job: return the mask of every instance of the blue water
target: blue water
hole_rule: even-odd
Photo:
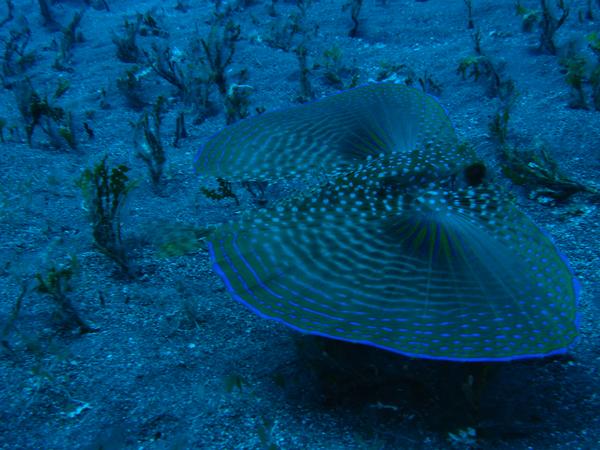
[[[565,2],[521,0],[519,10],[512,1],[315,0],[199,1],[47,1],[13,0],[0,3],[2,47],[0,229],[0,449],[196,448],[217,449],[592,448],[600,447],[600,389],[599,329],[598,170],[600,163],[599,2],[582,0]],[[335,184],[336,177],[323,168],[289,178],[242,180],[198,173],[193,164],[198,151],[223,129],[247,118],[295,107],[376,81],[408,85],[438,99],[461,142],[467,143],[487,168],[485,178],[496,186],[551,239],[580,284],[578,337],[558,354],[500,362],[432,361],[419,352],[387,351],[363,339],[317,337],[256,315],[229,295],[227,284],[212,269],[208,244],[215,229],[249,216]],[[465,187],[457,176],[447,189]],[[331,295],[306,281],[306,289]],[[302,136],[312,136],[309,125]]]

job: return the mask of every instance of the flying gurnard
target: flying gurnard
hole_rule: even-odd
[[[547,235],[513,204],[507,193],[486,180],[484,166],[469,147],[460,144],[446,112],[433,97],[407,86],[385,83],[364,86],[286,110],[267,113],[229,126],[207,142],[196,157],[195,166],[200,175],[221,177],[231,181],[270,181],[325,173],[325,181],[260,210],[249,211],[238,220],[221,225],[208,238],[213,267],[233,297],[261,316],[280,322],[300,332],[377,347],[413,357],[465,361],[501,361],[544,356],[564,352],[577,336],[576,313],[578,286],[566,260]]]

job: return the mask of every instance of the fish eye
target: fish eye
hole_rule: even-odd
[[[486,175],[486,168],[483,162],[477,162],[470,165],[464,169],[464,176],[466,181],[469,186],[478,186],[483,182]]]

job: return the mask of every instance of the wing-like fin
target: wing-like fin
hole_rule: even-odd
[[[493,361],[542,356],[563,351],[576,336],[575,315],[576,286],[568,266],[547,236],[492,187],[486,185],[452,191],[440,185],[413,189],[391,184],[384,178],[372,179],[367,167],[342,177],[320,191],[247,216],[238,222],[224,225],[209,239],[214,268],[222,277],[233,296],[263,316],[280,321],[300,331],[379,347],[406,355],[439,359],[471,361]]]
[[[394,153],[411,153],[420,160],[429,162],[439,170],[451,170],[464,162],[452,124],[443,109],[434,98],[414,88],[390,83],[368,85],[340,93],[314,102],[280,111],[270,112],[231,125],[209,140],[196,156],[195,167],[200,175],[221,177],[231,181],[256,180],[273,180],[313,173],[325,173],[333,176],[353,170],[358,165],[379,156]]]

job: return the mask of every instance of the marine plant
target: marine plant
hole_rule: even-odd
[[[522,17],[522,30],[525,32],[532,32],[534,27],[539,24],[541,13],[541,11],[527,8],[522,5],[520,0],[515,3],[516,14]]]
[[[464,0],[465,5],[467,9],[467,28],[469,29],[473,29],[474,27],[473,15],[472,13],[473,7],[472,0]]]
[[[280,447],[277,445],[273,436],[273,431],[275,428],[275,424],[274,420],[266,416],[262,416],[261,421],[257,424],[256,429],[261,447],[266,450],[280,450]]]
[[[503,361],[564,353],[577,334],[576,313],[578,285],[565,259],[550,240],[527,216],[518,210],[510,197],[485,177],[484,166],[467,146],[461,145],[443,108],[431,97],[416,89],[389,82],[365,86],[282,111],[270,112],[235,123],[208,141],[198,153],[194,167],[204,176],[226,177],[230,181],[304,179],[308,173],[322,173],[324,179],[270,207],[249,211],[236,220],[219,226],[207,239],[213,265],[233,297],[260,315],[309,334],[375,347],[415,357],[467,361]]]
[[[142,77],[143,73],[138,66],[133,66],[133,67],[126,69],[124,74],[116,80],[116,86],[118,90],[125,98],[130,107],[138,111],[148,104],[144,97],[144,90],[142,84]]]
[[[86,4],[90,5],[93,8],[97,10],[103,10],[110,11],[110,7],[107,1],[108,0],[84,0]]]
[[[162,182],[164,166],[166,162],[166,155],[162,141],[161,132],[161,128],[162,118],[166,110],[166,99],[160,95],[153,106],[151,113],[145,112],[140,121],[133,125],[134,131],[134,143],[136,151],[136,156],[142,160],[146,165],[149,171],[153,188],[158,191]]]
[[[596,63],[590,74],[589,81],[592,87],[592,98],[595,110],[600,111],[600,36],[595,32],[587,35],[588,44],[590,48],[595,55],[597,59]]]
[[[74,306],[69,296],[72,289],[72,278],[78,268],[78,261],[74,255],[67,264],[57,265],[52,265],[45,274],[37,273],[35,277],[37,283],[33,290],[39,293],[48,296],[56,306],[55,317],[62,327],[69,330],[78,329],[81,334],[97,331],[92,327],[83,319]]]
[[[4,25],[12,20],[14,16],[13,14],[14,12],[14,5],[13,0],[5,0],[6,5],[7,13],[6,17],[0,21],[0,27],[4,26]]]
[[[517,14],[523,18],[522,27],[524,32],[531,32],[537,26],[540,32],[538,50],[542,52],[554,55],[557,53],[555,41],[555,34],[564,24],[569,15],[569,7],[564,0],[555,0],[555,6],[553,7],[549,4],[548,0],[540,0],[540,9],[530,9],[523,6],[519,0],[515,4]],[[560,17],[555,16],[555,9],[560,11]]]
[[[562,27],[569,15],[569,8],[565,1],[566,0],[556,0],[556,7],[560,12],[560,17],[556,17],[550,7],[547,0],[540,0],[541,11],[540,28],[540,36],[539,49],[544,52],[554,55],[556,54],[557,50],[554,38],[556,33],[560,27]]]
[[[488,56],[479,54],[481,55],[472,55],[461,59],[457,68],[457,73],[464,79],[471,78],[475,81],[483,80],[487,85],[487,89],[490,95],[491,96],[495,96],[499,89],[501,82],[501,78],[499,73],[499,69]]]
[[[501,145],[505,145],[508,135],[508,125],[510,118],[510,112],[508,108],[500,107],[493,115],[491,121],[490,119],[489,128],[492,139],[497,142]]]
[[[500,148],[503,161],[502,171],[504,175],[516,184],[525,187],[529,192],[529,196],[543,204],[552,205],[558,202],[564,202],[576,193],[585,192],[598,195],[598,191],[594,188],[581,182],[574,180],[562,172],[556,161],[544,147],[529,149],[521,149],[510,146],[504,146]]]
[[[185,13],[189,10],[190,6],[189,1],[187,0],[178,0],[176,6],[173,8],[176,10]]]
[[[586,78],[586,61],[584,57],[580,55],[572,55],[560,62],[566,69],[565,79],[570,88],[570,96],[569,107],[576,109],[588,109],[588,107],[584,90],[584,82]]]
[[[346,66],[343,60],[343,54],[341,49],[338,45],[334,45],[323,52],[322,66],[324,79],[326,83],[338,89],[351,88],[357,85],[359,76],[358,69],[354,68],[350,68]],[[343,80],[350,75],[350,79],[347,83]]]
[[[345,69],[343,63],[343,56],[341,48],[335,44],[331,48],[327,49],[323,52],[323,60],[324,76],[325,82],[339,89],[343,88],[342,73]]]
[[[586,1],[585,18],[588,20],[593,21],[594,19],[594,17],[592,5],[592,0],[588,0]],[[579,12],[580,16],[582,15],[582,11],[580,10]],[[580,20],[581,22],[583,21],[581,20]]]
[[[38,0],[39,10],[40,8],[40,13],[44,21],[43,22],[44,26],[46,26],[52,29],[56,29],[60,27],[59,26],[53,15],[51,8],[47,0]]]
[[[157,236],[158,255],[161,257],[174,257],[196,252],[202,247],[201,243],[212,229],[206,228],[199,228],[194,226],[181,224],[169,224],[160,226],[161,231]]]
[[[27,49],[31,36],[31,31],[27,24],[24,24],[19,28],[10,29],[8,38],[4,42],[4,49],[2,61],[2,83],[5,88],[11,88],[14,81],[22,77],[26,70],[34,64],[36,57],[35,51],[28,51]]]
[[[300,77],[299,76],[300,85],[300,90],[299,95],[297,99],[300,103],[306,102],[314,98],[314,92],[310,80],[310,71],[307,60],[308,50],[304,44],[300,44],[295,50],[295,55],[296,53],[299,65]]]
[[[137,45],[136,40],[142,21],[142,14],[137,14],[134,22],[124,19],[123,30],[123,35],[118,35],[113,32],[112,41],[117,46],[116,55],[119,60],[126,63],[136,63],[141,55],[141,51]]]
[[[268,15],[271,17],[276,17],[278,14],[275,5],[276,5],[278,0],[270,0],[270,3],[268,3],[267,8]]]
[[[176,125],[175,138],[173,144],[174,147],[178,147],[181,140],[188,137],[188,134],[185,125],[185,117],[184,112],[179,112],[176,119]]]
[[[347,0],[342,7],[342,11],[350,10],[351,18],[353,25],[349,32],[349,37],[356,37],[358,34],[359,21],[359,17],[363,2],[363,0]]]
[[[600,64],[593,69],[589,79],[590,83],[592,87],[592,99],[595,111],[600,111]]]
[[[236,42],[240,39],[241,30],[239,26],[232,21],[228,21],[225,26],[221,27],[214,25],[211,29],[206,39],[201,39],[201,43],[210,69],[210,81],[216,84],[221,95],[225,97],[228,88],[226,74],[227,67],[231,64],[235,51]]]
[[[502,96],[504,91],[510,88],[512,80],[503,78],[504,61],[495,61],[481,50],[481,33],[479,29],[473,35],[474,49],[475,53],[460,60],[457,69],[457,73],[464,79],[471,78],[475,81],[481,81],[486,84],[487,95],[491,97]]]
[[[146,60],[154,72],[177,89],[177,94],[186,105],[191,105],[196,115],[195,122],[201,122],[208,116],[214,113],[214,109],[210,97],[212,86],[211,72],[207,62],[202,44],[201,38],[191,40],[189,47],[184,54],[174,50],[168,46],[152,45],[152,53],[146,53]]]
[[[233,199],[235,202],[235,204],[239,206],[240,202],[238,196],[234,192],[232,183],[222,178],[218,177],[217,176],[216,180],[218,184],[218,188],[214,189],[205,187],[201,187],[200,190],[207,198],[214,200],[221,200],[229,198]]]
[[[91,223],[93,240],[97,249],[116,263],[123,274],[133,276],[129,247],[124,243],[122,236],[122,212],[131,191],[136,185],[128,179],[127,173],[130,169],[122,164],[110,169],[107,164],[107,156],[106,156],[92,168],[86,168],[76,183],[81,190],[84,198],[86,211]]]
[[[173,86],[177,88],[178,92],[184,99],[187,98],[187,93],[190,89],[190,81],[187,77],[185,72],[181,66],[178,58],[174,55],[171,47],[167,46],[159,46],[155,44],[152,47],[152,53],[146,53],[146,59],[151,68],[163,79]]]
[[[278,16],[269,22],[267,26],[267,32],[265,33],[264,40],[270,47],[288,51],[295,47],[297,41],[300,40],[305,28],[303,15],[297,11],[284,17]]]
[[[243,181],[241,184],[244,189],[249,193],[251,197],[253,202],[259,207],[263,207],[267,205],[268,201],[266,197],[266,190],[268,186],[268,181]]]
[[[165,38],[169,38],[169,33],[164,27],[160,26],[158,22],[152,14],[152,13],[148,11],[142,15],[141,25],[138,32],[142,36],[151,36]]]
[[[233,83],[229,88],[224,100],[226,123],[229,125],[241,119],[248,117],[249,113],[248,108],[250,104],[250,96],[253,90],[252,86],[246,85],[240,85]]]
[[[8,314],[0,332],[0,344],[6,351],[13,352],[8,338],[15,326],[15,324],[19,316],[22,306],[24,300],[29,291],[29,286],[27,282],[22,282],[19,293]]]
[[[68,80],[64,78],[59,78],[57,81],[57,85],[54,93],[53,96],[54,99],[58,99],[62,97],[69,89],[71,85],[70,84],[69,80]]]
[[[14,85],[14,91],[18,109],[25,124],[26,135],[28,144],[32,147],[32,140],[35,129],[39,126],[49,139],[50,145],[55,148],[61,149],[67,146],[75,150],[77,146],[73,128],[72,113],[58,106],[54,106],[47,96],[42,98],[35,90],[29,80],[25,79],[20,81]]]
[[[519,96],[519,94],[516,89],[513,80],[506,80],[503,84],[498,96],[499,105],[492,118],[489,124],[489,129],[493,140],[501,146],[505,146],[508,136],[508,127],[511,112]]]
[[[76,12],[71,21],[66,27],[62,28],[59,43],[58,53],[54,62],[53,67],[59,70],[69,71],[73,70],[67,66],[72,56],[72,47],[77,43],[83,42],[84,38],[82,33],[78,29],[84,12]]]
[[[243,376],[236,372],[227,375],[224,379],[224,389],[226,393],[233,393],[237,389],[239,393],[243,391],[243,386],[245,386],[249,383],[243,378]]]

